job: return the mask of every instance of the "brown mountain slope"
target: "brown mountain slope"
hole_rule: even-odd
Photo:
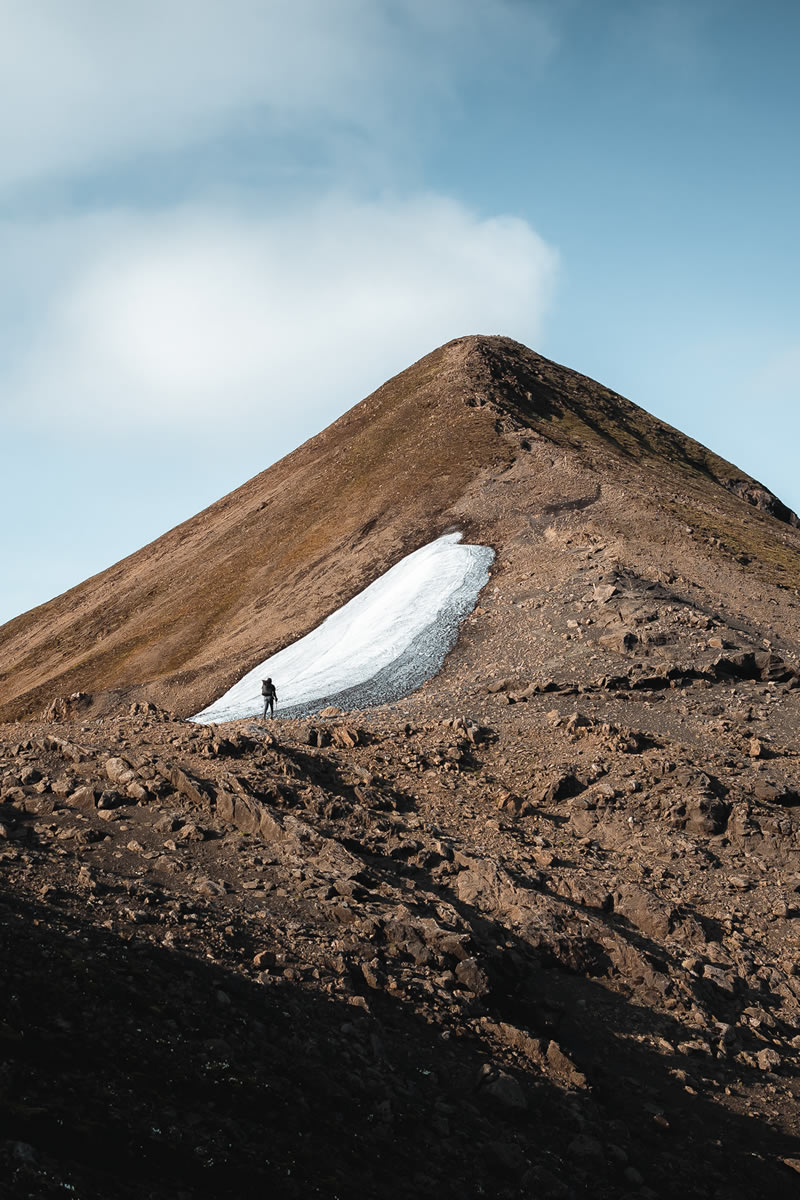
[[[795,1200],[800,1163],[800,533],[791,514],[753,479],[609,391],[503,338],[466,338],[437,350],[278,465],[125,562],[0,630],[8,713],[39,708],[55,693],[92,690],[93,707],[55,705],[45,718],[0,724],[0,945],[7,985],[0,1080],[0,1195],[112,1200],[284,1196],[529,1200]],[[497,550],[491,578],[439,675],[397,702],[299,718],[202,726],[133,699],[148,697],[188,714],[266,653],[298,635],[411,548],[454,525]]]
[[[123,699],[148,697],[184,715],[199,709],[260,660],[310,629],[409,551],[453,526],[498,550],[495,574],[508,606],[500,639],[491,620],[479,623],[450,665],[473,671],[478,655],[503,667],[507,648],[530,642],[529,624],[516,608],[531,572],[546,571],[565,579],[558,518],[566,512],[582,514],[583,533],[604,543],[602,554],[647,577],[670,570],[701,581],[724,597],[776,602],[769,614],[783,628],[790,624],[794,589],[800,586],[800,541],[794,515],[753,479],[609,390],[503,337],[467,337],[438,349],[392,380],[306,444],[214,505],[125,560],[50,602],[10,622],[0,630],[0,718],[9,719],[37,711],[54,695],[87,690],[107,707]]]

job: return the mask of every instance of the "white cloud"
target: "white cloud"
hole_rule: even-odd
[[[555,255],[522,219],[478,217],[456,202],[434,194],[377,202],[327,197],[287,209],[287,196],[230,183],[225,202],[192,201],[158,211],[137,205],[138,188],[152,186],[170,151],[188,152],[218,137],[207,170],[223,188],[225,153],[241,168],[243,151],[232,134],[243,125],[265,139],[289,131],[286,153],[293,163],[291,132],[337,147],[336,125],[360,132],[363,155],[389,157],[414,128],[430,127],[467,81],[487,81],[522,64],[527,71],[552,53],[556,42],[542,4],[502,0],[247,0],[141,0],[135,5],[110,5],[104,0],[0,0],[0,187],[38,180],[46,185],[37,195],[57,217],[0,222],[0,363],[6,419],[19,427],[106,432],[184,428],[189,417],[205,421],[222,412],[257,423],[283,403],[328,415],[438,343],[471,330],[499,330],[534,340],[554,276]],[[75,193],[63,181],[82,171],[109,173],[126,163],[133,192],[130,208],[69,210],[65,197],[88,195],[85,182]],[[297,195],[309,197],[313,169],[299,152]]]
[[[457,89],[462,71],[484,78],[509,68],[511,56],[519,54],[527,70],[552,52],[556,39],[538,4],[503,0],[392,0],[192,0],[147,0],[118,4],[101,0],[0,0],[0,187],[56,173],[108,168],[133,156],[196,145],[241,125],[272,130],[311,123],[317,132],[340,121],[360,129],[399,127],[403,113],[416,112],[432,97],[442,98]]]
[[[556,274],[556,254],[524,221],[510,217],[481,219],[456,202],[432,194],[378,205],[337,198],[297,212],[269,218],[226,211],[185,208],[155,217],[129,213],[79,219],[8,234],[23,259],[33,243],[39,246],[39,274],[28,284],[27,309],[36,315],[37,331],[6,351],[5,418],[19,425],[95,433],[185,429],[214,437],[214,419],[221,416],[265,429],[283,416],[291,426],[302,415],[330,419],[387,377],[445,340],[471,332],[503,332],[529,342],[535,341]],[[52,264],[49,278],[41,261]]]

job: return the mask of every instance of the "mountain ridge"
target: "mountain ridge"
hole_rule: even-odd
[[[568,1200],[796,1200],[800,1155],[800,531],[748,475],[596,383],[503,338],[465,338],[428,355],[275,466],[116,567],[0,631],[5,712],[37,716],[0,725],[0,939],[9,1001],[3,1013],[0,1168],[8,1196],[62,1196],[65,1188],[90,1200],[364,1196]],[[450,654],[391,698],[362,691],[313,711],[204,723],[184,719],[404,556],[449,529],[494,552],[489,581],[468,595]],[[399,620],[372,623],[356,605],[367,650],[393,648]],[[308,661],[297,647],[273,682],[302,682]],[[401,594],[400,614],[425,608],[418,592]],[[358,654],[343,634],[348,670]]]
[[[798,519],[757,481],[616,393],[504,337],[468,336],[441,346],[390,380],[309,441],[214,504],[115,565],[0,629],[3,701],[0,716],[14,718],[41,709],[53,695],[81,690],[103,695],[108,706],[124,699],[151,699],[184,714],[201,707],[257,661],[303,635],[409,551],[453,527],[500,550],[510,522],[489,519],[479,480],[501,478],[525,457],[544,468],[548,445],[562,450],[571,461],[592,464],[596,485],[623,483],[640,492],[642,471],[676,521],[709,526],[702,535],[726,538],[734,556],[757,558],[778,584],[799,576],[791,530]],[[548,463],[556,498],[563,469]],[[718,486],[735,499],[730,505],[715,493]]]

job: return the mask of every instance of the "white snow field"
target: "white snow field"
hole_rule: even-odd
[[[479,593],[488,580],[495,551],[485,546],[462,544],[460,532],[443,536],[411,553],[328,618],[311,633],[256,666],[221,697],[191,719],[204,724],[258,716],[262,714],[261,681],[271,676],[278,693],[278,714],[286,716],[308,715],[332,704],[345,709],[390,702],[410,693],[438,672],[457,638],[460,622],[473,610]]]

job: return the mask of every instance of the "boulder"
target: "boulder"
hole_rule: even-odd
[[[588,1085],[586,1077],[575,1065],[569,1057],[554,1040],[550,1040],[546,1048],[545,1057],[548,1066],[551,1073],[571,1086],[585,1089]]]
[[[774,804],[784,807],[794,807],[800,805],[800,793],[777,782],[767,779],[757,779],[753,785],[753,794],[757,799],[770,804]]]
[[[736,650],[716,656],[711,665],[712,673],[722,679],[729,678],[778,682],[787,682],[797,678],[797,673],[789,667],[780,656],[769,651],[749,650]]]
[[[757,1058],[759,1068],[763,1071],[773,1072],[779,1068],[781,1064],[781,1057],[773,1048],[765,1048],[758,1053]]]
[[[573,767],[568,767],[556,772],[550,777],[549,781],[534,791],[530,796],[534,803],[544,805],[578,796],[586,789],[586,784]]]
[[[472,718],[467,716],[457,716],[447,723],[457,732],[461,734],[473,745],[478,745],[486,741],[493,740],[495,736],[493,731],[487,727],[483,726]]]
[[[487,1073],[481,1087],[481,1094],[498,1107],[507,1111],[516,1112],[524,1112],[528,1106],[524,1091],[520,1085],[509,1073],[502,1071]]]
[[[688,797],[685,804],[686,818],[683,827],[686,832],[704,836],[715,836],[725,832],[732,805],[712,795],[697,795],[692,797]]]
[[[509,692],[514,690],[515,682],[512,677],[505,677],[489,683],[486,687],[487,694],[496,694]]]
[[[210,801],[208,795],[197,782],[179,767],[175,767],[170,771],[169,779],[175,789],[191,803],[200,808],[210,808]]]
[[[216,814],[218,818],[232,825],[242,832],[253,834],[270,841],[283,841],[287,835],[285,830],[279,819],[270,812],[268,808],[252,797],[221,790],[216,797]]]
[[[335,747],[343,749],[354,748],[361,740],[360,730],[354,728],[341,725],[335,727],[331,733],[331,744]]]
[[[120,756],[116,756],[107,759],[104,765],[105,773],[110,781],[124,786],[135,780],[135,773],[130,764],[127,760]]]
[[[601,635],[597,640],[600,646],[618,653],[626,654],[631,652],[637,645],[639,640],[636,634],[631,629],[621,629]]]
[[[477,996],[485,996],[489,990],[489,981],[486,973],[475,958],[471,957],[459,962],[455,969],[455,975],[460,985],[466,990]]]
[[[620,887],[614,894],[614,911],[631,922],[646,935],[660,941],[668,939],[672,933],[676,920],[676,911],[673,906],[667,904],[652,892],[631,882]]]
[[[97,806],[97,794],[94,788],[84,785],[72,792],[69,798],[69,802],[71,805],[84,810],[93,811]]]

